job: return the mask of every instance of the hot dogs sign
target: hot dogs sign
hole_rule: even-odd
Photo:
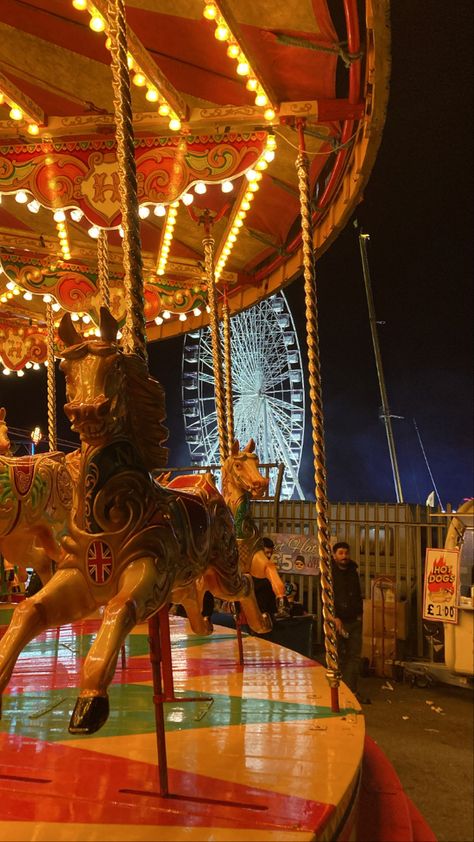
[[[459,549],[438,549],[428,548],[426,552],[424,586],[423,619],[434,620],[451,623],[457,623],[459,580]]]

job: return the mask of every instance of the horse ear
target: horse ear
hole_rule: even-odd
[[[106,307],[100,306],[100,329],[101,339],[106,342],[113,342],[117,339],[118,323]]]
[[[79,344],[84,341],[82,336],[76,329],[72,321],[70,313],[65,313],[61,320],[58,330],[58,334],[67,347]]]
[[[234,456],[238,455],[240,446],[239,442],[236,438],[232,443],[231,450],[231,455]]]
[[[1,406],[0,411],[0,421],[4,421],[5,420],[6,412],[5,408]]]
[[[251,438],[243,450],[243,452],[250,453],[252,453],[255,449],[255,443],[253,439],[254,438]]]

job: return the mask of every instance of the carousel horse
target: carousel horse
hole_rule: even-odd
[[[290,614],[285,597],[285,585],[280,577],[275,563],[266,556],[258,529],[250,511],[250,501],[262,496],[268,488],[269,480],[259,473],[259,460],[255,450],[255,442],[251,439],[242,451],[237,440],[233,443],[230,454],[225,461],[222,468],[222,494],[233,515],[239,550],[239,557],[241,569],[255,577],[268,579],[277,600],[277,611],[275,617],[279,619],[287,618]]]
[[[52,572],[51,562],[60,560],[60,540],[66,533],[72,502],[72,486],[67,459],[63,453],[58,452],[19,457],[10,456],[10,445],[4,407],[0,411],[0,552],[17,571],[22,582],[27,578],[26,566],[34,567],[44,585],[51,578]]]
[[[195,594],[197,579],[217,597],[230,601],[240,600],[252,630],[263,634],[271,629],[270,617],[260,612],[254,595],[251,575],[240,573],[232,516],[221,494],[209,479],[192,477],[177,490],[159,486],[153,481],[150,471],[165,464],[164,394],[161,385],[149,376],[146,364],[138,355],[123,353],[116,344],[118,324],[106,308],[101,308],[100,337],[85,339],[76,331],[68,313],[62,319],[58,333],[66,346],[61,367],[66,377],[66,414],[81,440],[78,480],[73,483],[73,506],[69,534],[62,541],[63,552],[56,571],[43,589],[17,606],[9,627],[0,644],[0,693],[6,687],[18,656],[28,642],[48,628],[82,619],[103,605],[103,618],[97,635],[85,659],[81,675],[80,690],[69,724],[70,733],[94,733],[107,721],[109,711],[108,691],[122,643],[134,626],[147,620],[172,599],[183,603],[194,631],[207,631]]]

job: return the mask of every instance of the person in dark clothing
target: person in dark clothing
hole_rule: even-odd
[[[345,542],[338,542],[333,546],[331,567],[333,584],[336,632],[338,637],[338,650],[339,668],[344,682],[357,697],[358,679],[360,671],[362,644],[362,624],[363,602],[357,564],[350,559],[350,546]]]

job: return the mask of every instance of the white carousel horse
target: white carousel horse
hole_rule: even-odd
[[[259,473],[259,460],[255,450],[254,440],[250,439],[247,445],[241,450],[237,440],[232,444],[231,454],[225,461],[222,468],[222,490],[223,496],[233,515],[238,543],[241,569],[258,578],[267,578],[277,599],[277,609],[276,618],[284,618],[290,615],[285,596],[285,586],[279,574],[275,563],[266,556],[258,529],[250,511],[250,501],[263,495],[268,488],[269,480]]]
[[[135,624],[146,621],[172,599],[183,603],[194,631],[207,631],[195,594],[197,579],[218,598],[241,602],[249,624],[255,632],[265,633],[272,627],[268,616],[261,613],[255,600],[251,575],[240,573],[232,515],[213,483],[189,476],[189,485],[176,490],[155,484],[149,471],[165,462],[164,394],[160,384],[149,376],[145,362],[136,355],[126,355],[116,346],[117,323],[105,308],[101,308],[101,337],[85,340],[76,331],[68,313],[61,320],[60,335],[67,346],[61,366],[66,376],[67,403],[64,410],[81,440],[79,473],[74,492],[70,534],[63,539],[63,553],[55,573],[42,590],[16,607],[9,627],[0,644],[0,692],[6,687],[20,652],[30,640],[48,628],[81,619],[101,606],[105,608],[101,626],[84,662],[80,685],[81,689],[68,727],[71,733],[95,733],[109,716],[108,689],[122,644]]]
[[[5,417],[5,408],[0,410],[0,552],[17,571],[22,582],[27,578],[26,567],[34,567],[44,585],[52,576],[51,561],[59,561],[61,539],[66,533],[72,504],[71,459],[60,452],[37,454],[33,456],[14,457],[10,455],[10,443]]]

